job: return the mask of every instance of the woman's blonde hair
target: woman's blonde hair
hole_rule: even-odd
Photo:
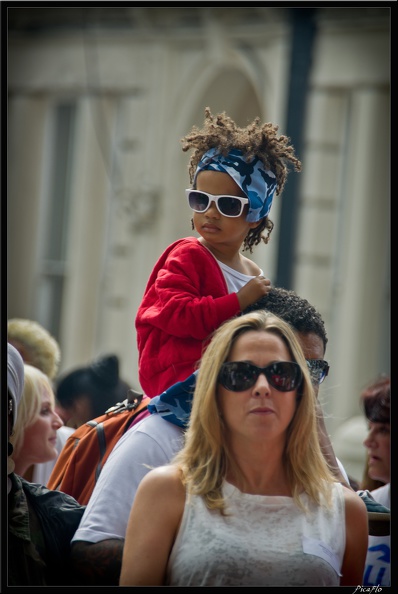
[[[52,387],[49,379],[47,375],[37,368],[27,364],[24,364],[24,387],[21,400],[18,406],[18,413],[16,422],[13,428],[13,432],[9,440],[13,446],[13,455],[18,456],[24,441],[24,435],[26,428],[34,424],[38,418],[40,414],[42,403],[43,391],[46,391],[50,396],[53,410],[55,406],[55,399]]]
[[[52,380],[56,377],[60,363],[60,347],[54,337],[42,326],[38,322],[27,319],[13,318],[8,321],[8,340],[20,353],[24,361],[38,368]]]
[[[302,382],[298,391],[297,408],[288,430],[284,456],[288,479],[294,500],[301,508],[305,507],[300,498],[300,493],[305,492],[312,501],[320,505],[323,501],[330,502],[330,482],[336,482],[322,454],[318,438],[316,418],[316,398],[304,356],[299,343],[291,327],[281,319],[265,311],[255,311],[225,322],[214,334],[202,358],[197,379],[189,425],[186,434],[184,447],[175,455],[174,462],[181,469],[182,479],[189,493],[203,496],[209,509],[218,509],[224,514],[224,500],[222,494],[222,484],[228,469],[232,469],[236,476],[241,476],[225,441],[223,424],[220,415],[217,396],[218,378],[221,366],[227,360],[232,347],[239,336],[250,330],[271,332],[280,337],[286,345],[293,360],[299,364],[302,372]]]

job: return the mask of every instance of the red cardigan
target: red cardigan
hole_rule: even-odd
[[[138,310],[135,322],[139,355],[139,379],[141,387],[146,395],[153,397],[160,394],[171,385],[186,378],[195,370],[200,359],[207,339],[226,320],[240,313],[239,302],[236,293],[229,293],[222,271],[215,258],[194,236],[175,241],[165,250],[155,265],[147,284],[141,304]]]

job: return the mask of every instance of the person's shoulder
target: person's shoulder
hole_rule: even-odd
[[[201,247],[201,243],[200,243],[198,238],[191,236],[181,238],[168,245],[166,249],[164,250],[163,254],[168,254],[180,251],[187,249],[193,249],[197,247]]]
[[[149,496],[151,492],[158,498],[159,493],[166,494],[171,497],[180,496],[185,495],[185,488],[182,482],[180,469],[175,464],[168,464],[151,469],[143,478],[139,487],[140,490],[145,490]]]
[[[27,483],[23,478],[13,472],[8,475],[9,489],[9,494],[12,499],[14,499],[14,502],[18,504],[20,503],[20,500],[27,500],[24,491],[24,486],[23,481]]]
[[[245,256],[241,254],[241,257],[245,266],[247,270],[246,274],[250,275],[251,276],[257,276],[263,273],[262,269],[254,262],[252,260]]]
[[[179,436],[182,432],[182,428],[166,420],[159,414],[153,413],[146,417],[141,421],[132,427],[126,432],[126,436],[129,435],[130,439],[134,439],[133,435],[136,434],[136,436],[142,434],[158,439],[169,439],[170,435],[175,436],[173,435]]]
[[[44,506],[48,509],[54,509],[56,510],[61,507],[64,511],[66,509],[77,510],[82,513],[86,506],[81,504],[71,495],[62,491],[50,489],[40,483],[30,482],[21,477],[20,478],[23,490],[27,494],[31,501],[36,501],[38,505]]]
[[[367,518],[367,511],[365,503],[362,501],[361,497],[359,497],[357,493],[347,486],[341,485],[343,493],[345,504],[346,509],[346,513],[356,513],[359,515],[365,515]]]
[[[147,455],[149,458],[149,451],[151,452],[150,456],[152,461],[155,451],[163,458],[162,452],[166,450],[168,453],[171,447],[173,453],[176,447],[175,443],[182,437],[183,429],[165,420],[158,414],[153,413],[128,429],[115,445],[102,471],[100,476],[112,466],[108,462],[117,460],[118,464],[126,460],[129,464],[133,463],[134,458],[141,458]],[[135,455],[133,459],[131,454],[133,451]]]
[[[388,483],[371,491],[372,496],[377,502],[387,506],[388,507],[390,507],[390,483]]]
[[[208,248],[201,242],[199,238],[191,236],[187,236],[189,237],[182,238],[169,245],[166,251],[168,255],[172,255],[188,253],[189,254],[193,252],[203,255],[206,259],[215,260],[214,256]]]
[[[159,259],[153,270],[153,274],[157,274],[160,269],[166,269],[175,270],[175,266],[179,273],[183,268],[185,272],[189,271],[189,275],[193,273],[202,278],[204,269],[208,272],[208,267],[213,268],[214,272],[218,269],[221,277],[222,274],[216,259],[210,250],[200,242],[198,238],[194,237],[187,237],[178,240],[168,246]],[[207,274],[205,278],[211,278],[212,284],[214,281],[212,274]]]

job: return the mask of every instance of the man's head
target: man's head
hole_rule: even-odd
[[[264,309],[278,316],[288,323],[295,331],[313,377],[318,377],[318,381],[313,383],[319,386],[327,374],[329,369],[327,364],[323,359],[325,353],[328,340],[323,319],[317,310],[305,299],[297,295],[294,291],[281,288],[275,288],[274,286],[268,294],[246,308],[242,313],[248,313],[255,310]]]

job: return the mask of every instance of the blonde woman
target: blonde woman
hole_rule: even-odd
[[[120,585],[151,586],[355,586],[361,583],[366,555],[368,535],[366,506],[353,491],[341,486],[331,474],[320,449],[316,426],[316,399],[305,359],[294,333],[283,320],[260,310],[228,321],[217,330],[202,359],[185,444],[171,464],[150,471],[141,482],[132,507],[126,534],[120,581]]]
[[[8,403],[8,440],[7,489],[8,533],[7,538],[8,586],[58,586],[75,585],[74,575],[69,563],[70,540],[76,530],[84,510],[72,497],[59,491],[51,491],[39,484],[31,483],[21,477],[25,465],[20,460],[21,453],[29,441],[31,449],[37,451],[31,455],[41,459],[53,455],[52,447],[47,444],[50,432],[47,422],[42,422],[40,417],[48,395],[51,410],[53,406],[53,397],[48,390],[48,378],[39,371],[29,366],[24,367],[21,354],[8,342],[7,373]],[[18,474],[14,472],[13,448],[12,441],[19,452],[18,461]],[[28,439],[25,433],[34,428]],[[29,379],[24,380],[24,371]]]
[[[61,356],[59,344],[53,336],[42,326],[37,322],[33,320],[21,318],[13,318],[8,321],[7,327],[8,341],[20,354],[24,362],[39,369],[49,378],[52,385],[58,373]],[[30,471],[30,481],[46,485],[56,461],[56,457],[46,462],[35,464]],[[67,439],[74,431],[71,427],[67,427],[63,424],[57,431],[57,443],[56,447],[58,455],[61,451]],[[62,415],[62,411],[58,408],[57,413]]]
[[[17,418],[10,441],[13,447],[13,458],[15,465],[15,473],[29,481],[32,481],[34,465],[56,459],[58,455],[57,446],[57,431],[64,423],[55,410],[55,399],[53,390],[48,376],[34,366],[24,364],[24,387]]]

